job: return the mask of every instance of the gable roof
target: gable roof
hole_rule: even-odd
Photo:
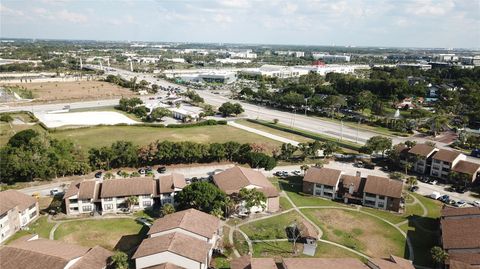
[[[37,201],[36,199],[28,195],[16,190],[8,190],[0,192],[0,215],[2,215],[7,212],[11,209],[16,207],[17,206],[18,206],[18,210],[22,211],[28,208],[32,205],[36,203]]]
[[[457,217],[455,218],[444,218],[440,221],[442,233],[442,241],[444,249],[454,249],[463,248],[461,249],[475,248],[480,249],[480,228],[480,217],[464,217],[466,218]]]
[[[388,178],[370,175],[368,175],[365,185],[364,192],[391,197],[396,198],[401,198],[403,183],[402,181],[390,179]]]
[[[105,249],[99,246],[96,246],[91,249],[78,261],[69,269],[83,269],[87,268],[92,269],[102,269],[106,267],[110,262],[110,258],[113,254],[112,252]]]
[[[78,181],[71,182],[68,188],[63,197],[65,199],[73,196],[78,195],[79,190],[82,180],[76,180]]]
[[[284,269],[323,269],[327,268],[344,269],[368,269],[368,267],[357,259],[353,258],[283,258]]]
[[[472,175],[474,175],[476,172],[480,170],[480,164],[475,163],[467,161],[461,160],[452,168],[453,171],[467,174]]]
[[[213,176],[213,180],[216,185],[223,191],[228,194],[237,193],[243,188],[249,185],[254,185],[260,187],[259,191],[261,191],[268,197],[275,197],[279,195],[278,192],[271,182],[260,172],[252,169],[243,167],[235,166],[217,174]]]
[[[107,180],[102,183],[100,198],[116,197],[136,195],[154,194],[155,192],[156,181],[151,179],[141,178],[133,178],[129,179],[119,179]]]
[[[84,181],[79,184],[78,197],[80,199],[95,199],[96,197],[96,181],[91,180],[89,181]]]
[[[461,153],[459,152],[449,150],[441,149],[440,150],[436,152],[433,156],[433,159],[440,160],[446,162],[453,162],[457,157],[461,155]]]
[[[86,257],[85,264],[89,264],[94,266],[102,262],[96,259],[100,258],[102,260],[104,255],[109,252],[101,248],[92,249],[93,251],[88,257],[87,255],[90,249],[85,247],[66,243],[59,241],[44,239],[34,239],[29,241],[24,238],[20,238],[9,245],[0,248],[0,268],[5,269],[12,269],[16,268],[29,269],[39,268],[62,269],[73,259],[83,257],[76,262],[81,262],[84,257]],[[106,266],[106,262],[103,266],[98,268],[102,268]],[[75,267],[78,268],[86,268],[84,267]],[[90,268],[96,268],[98,267],[87,267]]]
[[[342,175],[340,179],[340,181],[344,189],[345,188],[347,192],[348,190],[351,185],[354,187],[354,193],[361,191],[362,191],[364,186],[360,186],[364,184],[362,184],[362,178],[358,176],[344,175]]]
[[[145,269],[187,269],[184,267],[178,266],[174,264],[170,263],[163,263],[159,265],[156,265],[144,268]]]
[[[462,253],[449,252],[449,258],[447,262],[448,265],[449,263],[449,269],[478,269],[480,264],[480,253],[470,253],[466,252]]]
[[[181,174],[175,173],[173,173],[169,175],[162,176],[157,180],[159,181],[158,188],[158,193],[170,193],[172,192],[176,189],[174,188],[183,189],[186,185],[185,177]]]
[[[178,228],[180,228],[202,236],[208,238],[212,238],[215,233],[220,225],[220,220],[216,217],[212,215],[205,213],[195,209],[189,209],[170,214],[156,220],[155,220],[148,233],[149,235]]]
[[[375,268],[380,269],[415,269],[411,261],[398,257],[392,255],[389,259],[374,258],[369,260],[368,263],[369,265],[372,264],[376,266]]]
[[[430,145],[424,144],[416,144],[408,151],[409,153],[417,155],[425,158],[431,155],[436,149],[435,147]]]
[[[243,257],[236,258],[232,260],[230,265],[231,269],[277,269],[276,263],[275,262],[273,258],[253,258],[250,256],[241,256]]]
[[[480,208],[478,207],[469,207],[459,208],[447,206],[444,206],[441,211],[441,212],[442,217],[446,217],[465,216],[465,217],[472,216],[476,216],[474,215],[480,216]]]
[[[180,233],[175,232],[172,233],[155,237],[151,237],[143,240],[136,251],[132,258],[134,259],[168,251],[169,252],[185,257],[198,262],[205,263],[211,246],[205,241]]]
[[[321,184],[331,186],[336,186],[336,185],[339,180],[341,174],[340,170],[322,167],[323,168],[314,167],[310,167],[305,173],[303,180],[309,182]]]

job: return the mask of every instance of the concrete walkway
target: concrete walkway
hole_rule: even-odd
[[[298,146],[299,142],[289,139],[279,136],[263,131],[243,125],[237,123],[232,121],[228,121],[227,124],[233,127],[237,128],[253,133],[278,141],[284,143],[289,143],[295,146]]]

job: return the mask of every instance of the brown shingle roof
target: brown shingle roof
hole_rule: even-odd
[[[442,238],[443,245],[444,249],[472,248],[476,248],[480,249],[480,218],[474,217],[468,217],[462,218],[456,217],[458,218],[445,218],[441,220]]]
[[[63,197],[65,199],[73,196],[78,195],[79,190],[82,180],[76,180],[78,181],[71,182],[68,188]]]
[[[148,233],[149,235],[178,228],[180,228],[205,237],[210,239],[215,234],[218,229],[220,225],[220,220],[216,217],[212,215],[205,213],[195,209],[189,209],[170,214],[156,220],[151,227]]]
[[[441,213],[442,217],[464,216],[470,216],[479,215],[480,217],[480,208],[478,207],[470,207],[458,208],[446,206],[445,205],[442,209]]]
[[[186,186],[185,177],[181,174],[175,173],[173,173],[169,175],[161,176],[159,179],[159,185],[158,183],[159,188],[158,193],[169,193],[173,192],[175,188],[182,189]]]
[[[381,177],[370,175],[368,175],[365,185],[364,192],[396,198],[401,198],[403,183],[402,181],[390,179],[389,178]]]
[[[415,269],[411,261],[398,257],[395,256],[391,256],[390,259],[386,259],[374,258],[369,260],[369,264],[373,264],[377,267],[374,268],[381,269]]]
[[[53,269],[63,269],[70,260],[81,257],[87,253],[89,249],[87,248],[58,241],[43,239],[38,239],[27,241],[22,239],[12,242],[11,244],[0,249],[0,268],[5,269],[15,269],[19,268],[26,269],[46,268]]]
[[[449,268],[452,269],[479,269],[480,267],[480,253],[451,253],[453,252],[449,253],[449,260],[446,262],[449,264]]]
[[[453,162],[461,153],[454,151],[442,149],[439,150],[433,155],[433,159],[440,160],[446,162]]]
[[[110,258],[113,254],[113,253],[99,246],[95,246],[95,247],[89,250],[87,254],[86,254],[70,268],[73,269],[86,269],[84,268],[93,269],[102,269],[107,267],[107,266],[110,262]]]
[[[324,269],[328,268],[335,269],[368,269],[368,267],[357,259],[351,258],[283,258],[284,269]]]
[[[236,258],[231,261],[230,268],[233,269],[277,269],[277,267],[273,258],[253,258],[249,256],[241,256],[243,257]]]
[[[100,198],[113,197],[119,197],[124,196],[139,195],[154,194],[156,185],[154,180],[150,179],[140,178],[133,178],[131,179],[123,179],[107,180],[103,182],[101,190]]]
[[[348,175],[342,175],[341,178],[341,182],[343,187],[348,191],[350,185],[353,185],[354,189],[354,193],[358,192],[362,181],[361,177]]]
[[[81,199],[94,199],[95,197],[95,193],[96,181],[84,181],[80,183],[78,194],[78,198]]]
[[[261,188],[270,189],[263,192],[269,197],[274,197],[278,196],[278,192],[272,184],[261,172],[253,170],[253,169],[235,166],[217,174],[213,176],[214,183],[223,191],[228,194],[237,193],[243,188],[249,185],[253,185],[257,186]]]
[[[451,169],[456,172],[465,173],[465,174],[474,175],[480,168],[480,164],[475,163],[467,161],[461,160]]]
[[[409,153],[417,155],[425,158],[429,156],[436,148],[432,146],[425,144],[415,144],[409,151]]]
[[[303,180],[309,182],[321,184],[331,186],[336,186],[341,174],[341,171],[336,169],[326,168],[325,167],[321,168],[314,167],[310,167],[305,173]]]
[[[0,192],[0,215],[2,215],[7,212],[11,209],[17,206],[20,211],[22,211],[28,208],[36,203],[37,201],[36,199],[28,195],[15,190],[8,190]]]
[[[163,263],[163,264],[152,266],[144,268],[145,269],[186,269],[186,268],[169,263]]]
[[[149,238],[142,241],[132,258],[134,259],[168,251],[170,252],[205,264],[211,245],[203,241],[181,233],[176,232],[168,234]]]

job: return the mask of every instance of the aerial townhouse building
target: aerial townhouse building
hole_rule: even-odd
[[[466,160],[466,156],[458,152],[443,149],[439,149],[432,157],[432,166],[430,174],[432,176],[440,178],[447,179],[454,166],[461,160]]]
[[[39,210],[38,201],[32,197],[15,190],[8,190],[0,192],[0,243],[4,242],[8,238],[22,228],[26,226],[39,216]]]
[[[429,174],[431,169],[432,163],[432,159],[433,155],[439,150],[433,146],[425,144],[417,144],[411,148],[408,152],[409,153],[415,156],[416,156],[416,161],[413,166],[413,170],[418,173],[423,174],[427,173]]]
[[[267,200],[263,207],[261,206],[255,206],[250,208],[250,212],[263,212],[261,211],[275,212],[279,210],[279,192],[265,176],[260,171],[256,171],[252,169],[243,167],[235,166],[213,176],[214,184],[228,195],[234,195],[239,193],[242,188],[251,189],[255,188],[266,195]],[[241,213],[248,213],[246,208],[243,203],[238,205],[238,211]]]
[[[219,219],[209,214],[194,209],[190,209],[171,214],[156,220],[151,227],[148,233],[148,237],[142,241],[132,258],[135,260],[136,269],[149,268],[175,268],[198,269],[205,269],[209,267],[213,250],[216,247],[218,238],[222,232]]]
[[[186,184],[184,176],[180,174],[172,174],[163,176],[156,180],[147,178],[116,179],[101,181],[92,180],[75,182],[71,184],[65,193],[64,198],[64,202],[67,215],[71,215],[86,214],[94,212],[109,213],[116,213],[131,210],[141,210],[151,207],[156,203],[162,206],[167,203],[174,204],[175,195],[184,188]],[[127,203],[130,196],[135,196],[138,202],[132,206]]]
[[[311,193],[314,195],[324,197],[324,198],[335,199],[338,188],[340,177],[342,172],[339,170],[328,168],[324,168],[310,167],[305,173],[303,181],[303,192],[307,193]]]
[[[306,193],[330,199],[341,200],[346,203],[353,203],[375,208],[392,211],[399,211],[401,207],[401,202],[403,182],[398,180],[393,180],[388,178],[369,175],[365,179],[358,175],[354,176],[342,174],[342,171],[336,169],[311,167],[306,171],[303,181],[303,192]]]

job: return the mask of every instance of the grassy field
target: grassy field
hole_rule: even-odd
[[[10,113],[15,122],[10,123],[0,122],[0,146],[4,146],[13,135],[21,131],[28,129],[34,129],[38,131],[44,131],[39,125],[33,123],[29,115],[25,113]]]
[[[36,102],[45,102],[68,101],[96,100],[100,99],[113,98],[123,96],[132,96],[136,94],[130,90],[111,83],[99,81],[79,81],[77,82],[46,82],[24,83],[18,85],[32,91]]]
[[[252,122],[245,120],[238,120],[237,123],[262,131],[267,132],[271,134],[286,138],[292,140],[299,142],[311,142],[315,141],[313,139],[298,135],[278,130],[262,125]]]
[[[263,144],[270,150],[281,145],[281,143],[255,134],[240,130],[236,128],[224,125],[217,125],[215,126],[207,126],[184,128],[164,128],[133,126],[102,126],[89,128],[65,130],[52,133],[52,136],[63,139],[68,138],[72,140],[81,147],[86,149],[94,147],[106,146],[117,140],[127,140],[139,145],[144,145],[157,140],[182,141],[189,141],[201,143],[236,141],[242,143],[251,143],[253,142]]]
[[[251,223],[241,226],[241,230],[246,233],[251,240],[279,239],[286,239],[287,237],[285,228],[290,225],[296,220],[301,222],[302,218],[298,213],[294,211],[290,211],[290,212],[273,217]]]
[[[40,237],[48,239],[49,237],[50,230],[52,229],[55,224],[47,221],[47,216],[40,216],[36,221],[28,226],[30,230],[20,230],[7,240],[5,244],[7,244],[23,236],[30,234],[38,234],[39,236]]]
[[[147,230],[143,226],[132,219],[122,218],[116,219],[84,220],[62,223],[55,232],[55,239],[88,247],[92,247],[98,245],[110,250],[120,250],[129,253],[139,244],[144,237]]]
[[[249,251],[248,244],[244,237],[240,232],[236,231],[234,231],[233,236],[234,246],[238,251],[241,254],[239,255],[244,255],[248,254]]]
[[[375,257],[389,257],[391,254],[403,257],[405,253],[405,238],[395,228],[380,220],[370,216],[358,212],[339,209],[303,209],[302,211],[324,231],[323,239],[326,239],[335,242],[364,253],[367,255]]]

